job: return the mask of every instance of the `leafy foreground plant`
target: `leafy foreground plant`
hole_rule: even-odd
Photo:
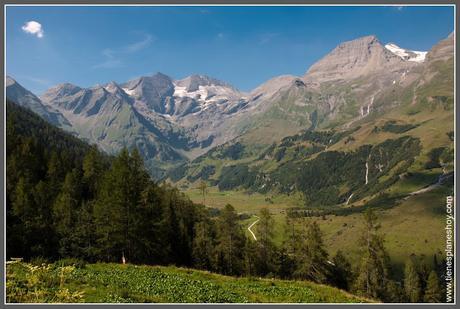
[[[263,302],[290,303],[338,303],[369,302],[370,300],[352,295],[338,289],[305,281],[293,281],[269,279],[239,278],[224,276],[202,271],[174,267],[144,266],[109,264],[89,264],[81,268],[73,266],[59,266],[59,264],[44,264],[40,266],[33,266],[26,263],[18,262],[7,266],[7,302],[65,302],[70,303],[81,302],[126,303],[157,302],[168,303],[253,303]]]
[[[61,303],[74,303],[83,301],[83,292],[79,291],[70,291],[67,285],[67,282],[70,276],[75,270],[75,266],[59,266],[52,264],[33,265],[27,263],[17,262],[7,266],[6,282],[7,296],[7,302],[30,303],[40,303],[44,302]]]

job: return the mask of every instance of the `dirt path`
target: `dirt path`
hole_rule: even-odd
[[[449,173],[444,173],[439,176],[437,182],[430,185],[426,187],[413,192],[409,193],[410,194],[403,199],[406,200],[412,196],[414,196],[423,193],[428,192],[438,187],[448,178],[454,174],[451,172]]]
[[[257,220],[252,223],[248,228],[248,230],[252,235],[255,241],[257,241],[257,239],[254,233],[251,229],[260,219],[258,216],[254,215],[257,219]]]

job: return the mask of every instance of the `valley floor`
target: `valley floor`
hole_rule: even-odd
[[[83,302],[90,303],[353,303],[370,302],[370,300],[358,297],[338,289],[305,281],[292,281],[273,279],[247,278],[239,278],[220,275],[198,270],[173,267],[123,265],[119,264],[105,264],[101,263],[76,266],[59,266],[59,262],[55,264],[44,264],[37,266],[21,262],[16,262],[7,266],[7,302],[14,303],[34,302],[63,303]]]
[[[395,203],[394,201],[382,202],[378,215],[381,226],[381,231],[385,236],[385,244],[391,259],[397,269],[402,268],[408,257],[414,254],[418,256],[425,256],[430,259],[437,253],[438,258],[443,256],[445,213],[445,197],[451,194],[451,184],[430,186],[431,190],[427,190],[424,184],[407,181],[391,188],[387,192],[393,195],[406,196]],[[268,203],[265,196],[257,193],[250,195],[240,191],[219,191],[211,187],[205,201],[207,206],[221,209],[227,203],[232,204],[238,212],[250,215],[247,219],[241,220],[241,224],[249,238],[253,239],[258,235],[257,224],[250,226],[257,220],[255,216],[261,208],[266,207],[270,212],[275,221],[274,232],[274,239],[277,244],[281,244],[284,236],[284,230],[286,211],[289,207],[295,207],[299,205],[294,196],[289,197],[280,195],[271,197]],[[358,243],[364,224],[361,212],[345,215],[329,215],[317,217],[297,218],[292,221],[299,230],[310,221],[317,221],[324,236],[325,243],[331,256],[340,250],[354,263],[359,260],[360,254]],[[202,202],[202,198],[195,189],[186,192],[194,202]]]

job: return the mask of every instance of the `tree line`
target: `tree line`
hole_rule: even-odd
[[[366,227],[361,241],[362,255],[358,268],[354,268],[342,252],[329,256],[318,224],[313,221],[298,231],[292,218],[287,217],[283,243],[279,246],[274,243],[274,221],[268,209],[261,209],[257,226],[257,242],[246,236],[235,209],[228,204],[216,215],[203,205],[194,203],[175,188],[167,184],[154,182],[147,172],[138,151],[124,149],[114,158],[43,121],[30,111],[7,102],[7,190],[6,201],[7,229],[7,258],[22,257],[27,260],[39,257],[54,260],[65,258],[76,258],[90,262],[121,262],[123,258],[127,263],[187,266],[234,276],[255,276],[305,280],[328,284],[368,297],[390,302],[411,301],[439,302],[444,300],[439,280],[440,271],[436,269],[427,273],[420,271],[411,259],[406,266],[404,282],[401,286],[390,277],[391,263],[385,248],[383,236],[378,232],[377,218],[371,210],[366,211],[364,217]]]

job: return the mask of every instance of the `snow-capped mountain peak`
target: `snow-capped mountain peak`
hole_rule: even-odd
[[[394,54],[405,60],[419,63],[424,62],[427,52],[423,51],[413,51],[404,49],[393,43],[389,43],[385,45],[386,50],[387,49]]]

